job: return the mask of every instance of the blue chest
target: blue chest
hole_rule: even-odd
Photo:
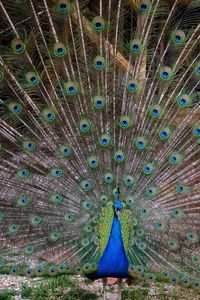
[[[108,243],[100,260],[97,272],[93,273],[90,277],[91,279],[95,279],[104,277],[108,277],[127,278],[128,276],[128,265],[129,265],[127,257],[124,249],[122,237],[121,233],[121,229],[120,222],[116,216],[115,216],[113,220],[112,227]]]

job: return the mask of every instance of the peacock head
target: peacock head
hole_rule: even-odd
[[[121,211],[123,207],[122,202],[119,200],[115,200],[113,204],[113,208],[114,210],[115,216],[117,216],[118,219],[120,216]]]

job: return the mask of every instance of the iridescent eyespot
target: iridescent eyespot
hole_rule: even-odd
[[[149,197],[153,197],[157,192],[158,191],[156,187],[152,186],[148,187],[146,189],[146,195]]]
[[[155,119],[161,116],[162,114],[162,110],[160,106],[158,105],[154,105],[150,106],[150,107],[149,111],[151,116],[152,117]]]
[[[88,233],[92,232],[93,230],[93,226],[91,224],[87,224],[84,228],[84,231]]]
[[[147,175],[153,174],[151,173],[154,171],[155,167],[153,163],[149,163],[145,165],[144,165],[143,169],[143,173]]]
[[[140,214],[143,216],[149,216],[151,212],[151,210],[150,209],[146,207],[142,207],[140,210]]]
[[[20,228],[18,224],[13,224],[11,225],[10,225],[8,229],[9,231],[9,233],[17,233],[19,229]]]
[[[57,275],[57,268],[53,266],[48,269],[48,273],[50,276],[54,276]]]
[[[70,222],[72,222],[74,219],[74,214],[72,213],[68,213],[64,215],[64,217],[65,221]]]
[[[82,119],[79,123],[79,129],[81,133],[88,133],[90,131],[92,123],[91,122],[89,119],[83,118],[85,119]]]
[[[196,264],[199,264],[200,262],[200,257],[195,255],[193,256],[192,257],[192,262]]]
[[[121,150],[119,150],[115,152],[114,155],[114,160],[118,163],[122,163],[124,161],[125,157],[125,155],[123,151]]]
[[[193,232],[188,232],[190,233],[186,233],[188,234],[186,235],[188,240],[193,243],[195,243],[199,241],[198,235],[197,234]]]
[[[138,137],[136,138],[134,143],[137,149],[139,150],[143,150],[147,147],[148,143],[148,141],[146,137]]]
[[[177,103],[179,107],[183,108],[187,107],[191,104],[192,100],[192,99],[189,95],[185,94],[180,95],[177,99]]]
[[[177,152],[172,152],[171,154],[170,152],[169,159],[169,163],[173,165],[176,165],[180,163],[182,158],[180,154]]]
[[[82,182],[81,180],[81,186],[84,191],[88,191],[92,189],[92,183],[91,182],[87,180],[83,180]]]
[[[25,45],[23,41],[21,39],[17,38],[16,38],[12,40],[11,45],[12,49],[15,54],[21,54],[23,53],[25,49]]]
[[[195,127],[194,125],[193,131],[193,135],[197,138],[199,138],[200,136],[200,125],[196,125]]]
[[[54,54],[56,57],[61,58],[65,56],[67,51],[66,52],[66,48],[65,45],[61,42],[59,42],[55,44],[53,49],[54,53]]]
[[[82,203],[81,204],[84,209],[88,211],[89,210],[93,208],[93,202],[91,201],[85,200],[87,201],[82,201]]]
[[[165,81],[170,79],[171,78],[173,73],[171,68],[167,67],[163,67],[165,68],[161,68],[160,73],[160,75],[161,79],[165,80]]]
[[[159,137],[160,139],[165,141],[169,139],[171,134],[171,130],[167,127],[162,128],[159,132]]]
[[[114,177],[113,173],[109,172],[106,172],[104,176],[104,181],[109,184],[111,184],[113,182],[114,178]]]
[[[123,179],[124,184],[128,187],[133,185],[134,184],[134,180],[133,176],[128,174],[129,175],[125,175],[125,177]]]
[[[155,226],[157,230],[161,231],[165,231],[167,227],[165,224],[164,222],[163,224],[163,222],[159,220],[160,221],[156,221]]]
[[[49,109],[44,109],[42,112],[42,114],[46,122],[51,122],[55,121],[56,118],[56,114],[53,110]]]
[[[171,282],[174,284],[178,282],[178,278],[176,276],[172,276],[171,278]]]
[[[20,114],[22,110],[22,105],[16,102],[10,102],[8,106],[9,111],[17,115],[18,114]]]
[[[102,195],[100,198],[100,200],[101,204],[105,205],[108,201],[109,199],[106,195]]]
[[[17,176],[21,178],[21,179],[25,179],[29,177],[30,173],[29,173],[28,169],[24,168],[21,169],[17,171]]]
[[[19,271],[18,268],[14,267],[12,268],[11,268],[10,272],[12,275],[16,275],[18,272]]]
[[[54,167],[52,169],[51,167],[50,174],[51,176],[55,178],[61,178],[62,176],[62,169]]]
[[[40,78],[38,74],[34,72],[28,72],[25,76],[26,81],[29,87],[33,87],[37,86],[40,82]]]
[[[136,272],[140,274],[144,272],[144,268],[141,266],[137,266],[136,271]]]
[[[81,241],[81,245],[84,247],[87,247],[90,243],[89,239],[84,239]]]
[[[137,39],[135,39],[131,41],[130,44],[130,51],[134,54],[139,54],[141,51],[141,41]]]
[[[177,192],[180,194],[184,194],[190,191],[190,187],[182,184],[178,184],[177,187]]]
[[[58,0],[57,7],[57,11],[61,13],[65,13],[69,12],[70,8],[70,4],[69,0]]]
[[[163,271],[161,274],[161,275],[164,279],[168,279],[170,277],[170,273],[167,271]]]
[[[38,267],[36,270],[36,273],[38,276],[42,276],[44,272],[44,269],[42,267]]]
[[[136,266],[131,264],[129,264],[128,271],[131,275],[133,272],[135,272],[136,268]]]
[[[104,108],[106,104],[105,98],[101,96],[95,96],[93,100],[94,107],[99,110],[100,109]]]
[[[126,129],[130,128],[133,123],[133,122],[129,116],[120,116],[119,121],[119,125],[122,129]]]
[[[55,204],[60,203],[63,201],[63,196],[61,194],[57,193],[55,194],[54,194],[50,196],[50,200],[54,202]]]
[[[146,245],[144,242],[141,242],[137,244],[137,247],[142,250],[145,250],[147,246]]]
[[[137,229],[136,231],[136,235],[140,237],[145,235],[145,233],[144,229]]]
[[[128,80],[127,84],[127,88],[128,92],[130,92],[132,94],[136,92],[137,92],[138,88],[138,85],[136,80]]]
[[[63,264],[62,264],[58,266],[58,272],[62,273],[65,272],[66,272],[66,266]]]
[[[194,281],[193,280],[192,285],[195,289],[199,290],[200,286],[200,281]]]
[[[178,209],[173,209],[172,211],[172,215],[175,217],[182,217],[183,215],[183,214],[182,210]]]
[[[98,167],[99,163],[99,160],[97,156],[92,155],[87,158],[87,163],[89,167],[93,169],[97,167]]]
[[[97,56],[96,58],[95,56],[94,62],[94,66],[96,70],[102,70],[106,67],[106,63],[105,59],[101,56]]]
[[[155,275],[150,273],[149,272],[146,276],[147,280],[150,281],[150,282],[155,280]]]
[[[69,82],[65,82],[64,85],[64,90],[65,94],[69,96],[73,96],[77,94],[78,92],[78,85],[77,83],[72,81],[67,81]]]
[[[24,249],[25,254],[32,254],[34,250],[33,246],[32,245],[28,245],[27,247],[26,245],[25,251]]]
[[[28,204],[28,198],[26,196],[22,196],[18,198],[16,202],[16,205],[20,207],[26,207]]]
[[[111,141],[111,136],[108,134],[102,134],[99,138],[99,144],[103,147],[108,147],[110,145]]]
[[[42,219],[40,216],[36,215],[31,215],[29,219],[30,224],[34,226],[37,225],[39,225],[41,223]]]
[[[70,157],[72,153],[72,151],[71,146],[67,145],[60,145],[59,148],[59,150],[62,156],[65,157]]]
[[[90,273],[92,269],[92,265],[89,263],[85,263],[83,266],[83,270],[86,274]]]
[[[58,240],[61,236],[61,233],[59,231],[55,231],[53,232],[49,235],[49,239],[54,242]]]
[[[142,0],[140,4],[139,5],[139,12],[142,13],[147,13],[149,11],[151,3],[149,0]]]
[[[168,241],[168,243],[169,249],[173,250],[177,250],[179,247],[179,245],[177,241],[175,240],[172,240]]]
[[[126,205],[128,205],[130,208],[134,203],[135,202],[133,197],[129,196],[130,197],[127,197],[125,201]]]
[[[186,277],[184,277],[181,281],[182,285],[186,287],[189,287],[190,285],[190,279]]]
[[[25,151],[29,153],[33,153],[36,147],[36,146],[35,142],[34,142],[30,140],[26,141],[24,141],[22,142],[22,146]]]
[[[105,28],[105,22],[103,18],[98,16],[97,16],[93,18],[92,23],[92,28],[97,32],[102,32]]]
[[[174,32],[172,36],[172,40],[174,44],[179,45],[183,44],[183,41],[184,43],[186,37],[184,32],[180,30],[178,30]]]

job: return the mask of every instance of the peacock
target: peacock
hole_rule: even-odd
[[[126,278],[145,280],[150,283],[160,278],[174,284],[200,289],[200,86],[200,0],[0,0],[0,272],[25,276],[56,276],[62,274],[81,274],[92,280],[102,278],[105,286],[107,277],[119,278],[119,282]]]

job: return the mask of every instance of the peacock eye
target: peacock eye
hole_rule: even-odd
[[[65,46],[62,42],[59,42],[55,44],[53,49],[54,53],[54,54],[57,58],[61,58],[64,57],[67,52],[67,50]]]
[[[95,30],[97,32],[102,32],[105,28],[105,22],[103,18],[101,17],[97,17],[99,16],[95,17],[94,17],[92,21],[92,26],[93,30]]]

